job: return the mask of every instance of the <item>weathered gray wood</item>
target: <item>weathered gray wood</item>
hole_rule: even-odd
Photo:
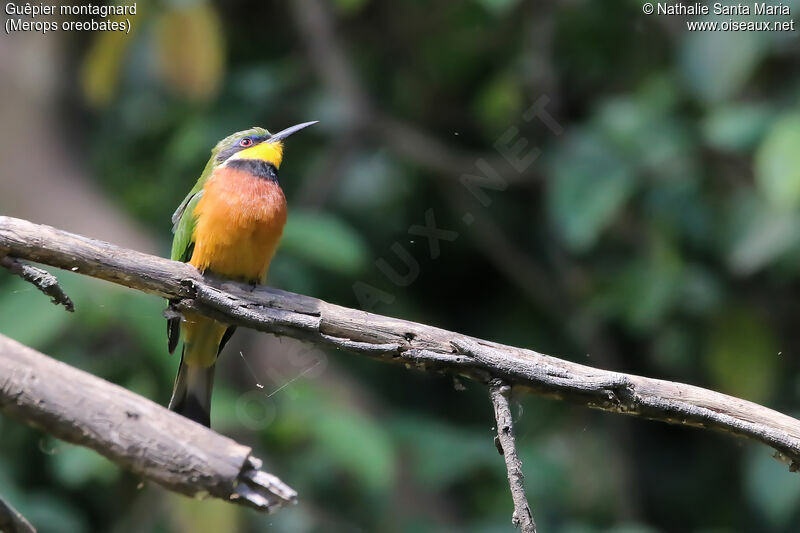
[[[226,321],[273,334],[286,335],[384,361],[408,365],[423,369],[448,371],[485,382],[496,376],[518,389],[578,403],[594,408],[667,422],[725,431],[764,443],[779,451],[795,471],[800,463],[800,421],[754,403],[691,385],[602,370],[527,350],[473,338],[434,327],[339,306],[313,298],[266,287],[251,288],[247,286],[203,277],[192,266],[133,251],[22,220],[0,216],[0,253],[78,272],[178,301],[177,310],[194,310]]]
[[[510,489],[514,506],[512,522],[523,533],[536,533],[536,527],[531,510],[526,497],[524,487],[524,477],[521,464],[516,449],[512,417],[509,402],[511,387],[497,377],[489,381],[489,394],[495,414],[497,437],[496,443],[499,451],[504,457]]]
[[[0,257],[0,265],[19,277],[32,284],[43,293],[51,297],[51,303],[63,305],[67,311],[74,312],[74,306],[72,301],[64,292],[60,286],[56,277],[44,270],[25,263],[15,258],[8,256]]]
[[[260,471],[261,461],[251,456],[251,449],[189,420],[121,387],[48,357],[0,334],[0,412],[46,431],[63,440],[92,448],[119,465],[170,490],[198,498],[210,496],[248,505],[264,511],[272,511],[295,500],[296,493],[273,476]]]

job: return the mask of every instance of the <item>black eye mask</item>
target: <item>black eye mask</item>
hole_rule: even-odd
[[[253,142],[248,146],[240,146],[241,139],[237,140],[237,142],[231,146],[221,151],[217,157],[215,162],[221,163],[223,162],[236,153],[243,150],[250,148],[259,144],[264,141],[268,140],[271,136],[248,136]]]

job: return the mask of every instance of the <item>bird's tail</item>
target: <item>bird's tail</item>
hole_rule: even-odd
[[[206,426],[210,427],[211,398],[214,378],[215,364],[208,367],[190,365],[182,358],[175,382],[171,399],[168,408],[188,418]]]
[[[211,399],[216,359],[224,343],[230,336],[226,331],[232,331],[225,325],[205,317],[186,313],[183,322],[183,332],[184,346],[171,400],[169,404],[169,409],[208,427],[210,422]]]

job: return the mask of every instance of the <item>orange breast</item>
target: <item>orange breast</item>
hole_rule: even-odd
[[[202,195],[195,209],[196,224],[194,232],[195,247],[190,263],[202,271],[209,270],[221,276],[248,281],[263,282],[282,233],[287,217],[286,201],[280,186],[275,182],[255,176],[242,170],[220,167],[206,183]]]

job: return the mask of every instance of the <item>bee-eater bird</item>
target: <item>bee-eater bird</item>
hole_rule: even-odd
[[[283,142],[289,135],[316,123],[312,121],[296,125],[274,134],[257,127],[236,133],[220,141],[215,147],[199,179],[172,217],[174,235],[171,259],[190,263],[201,272],[210,272],[220,277],[251,283],[263,283],[287,219],[286,199],[278,180],[278,172],[283,156]],[[181,336],[184,342],[181,360],[169,405],[169,409],[210,427],[210,412],[215,363],[220,352],[236,328],[194,313],[184,313],[183,318],[168,318],[168,349],[173,353]]]

